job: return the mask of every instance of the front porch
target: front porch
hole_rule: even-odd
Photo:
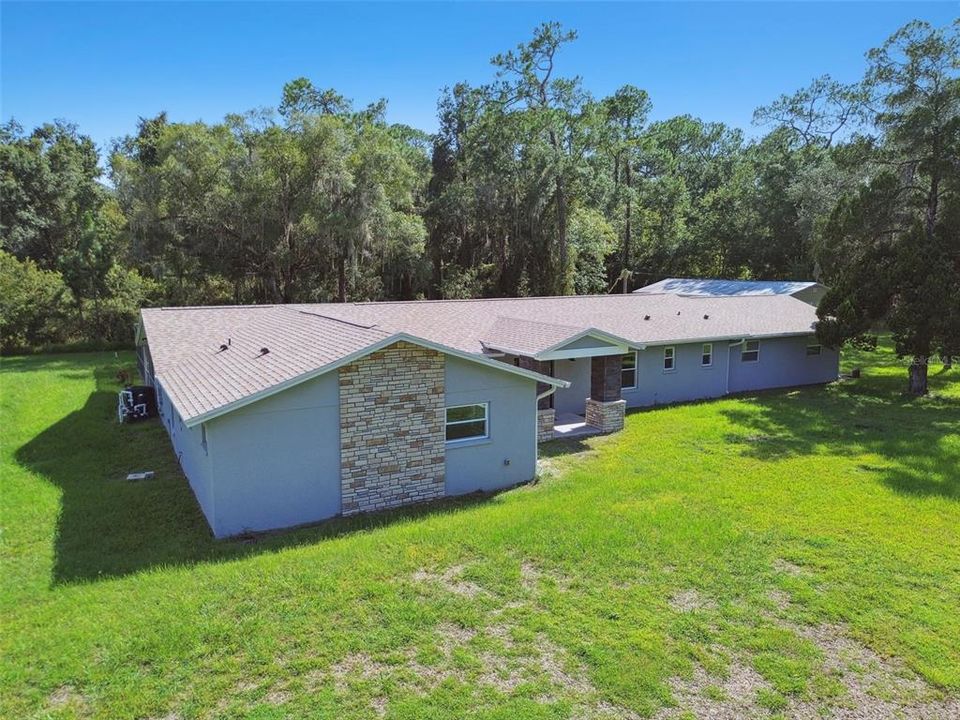
[[[538,442],[554,439],[578,437],[620,431],[624,423],[625,402],[621,397],[622,373],[622,354],[605,354],[588,357],[562,358],[546,361],[520,357],[520,365],[544,374],[568,380],[570,387],[552,392],[546,387],[540,390],[541,395],[538,401]]]
[[[571,413],[563,413],[555,415],[555,422],[553,428],[553,435],[552,439],[572,439],[600,434],[601,431],[597,428],[587,424],[585,416]]]

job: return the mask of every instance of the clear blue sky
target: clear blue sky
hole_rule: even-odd
[[[200,4],[64,4],[3,2],[0,8],[2,28],[0,117],[14,117],[27,128],[57,117],[74,121],[100,144],[134,131],[137,119],[165,109],[175,121],[218,121],[227,113],[278,104],[283,83],[298,76],[308,76],[318,87],[333,87],[361,105],[383,96],[389,100],[388,119],[435,131],[439,89],[462,80],[480,84],[493,77],[489,57],[528,38],[535,24],[558,19],[581,36],[559,59],[560,73],[581,75],[587,89],[599,97],[628,82],[649,91],[656,119],[687,113],[749,129],[753,108],[826,72],[845,82],[861,77],[865,53],[910,19],[919,18],[944,26],[960,13],[958,2],[935,3],[767,4],[760,3],[584,4],[397,4],[220,3]]]

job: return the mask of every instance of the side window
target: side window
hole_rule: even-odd
[[[741,362],[757,362],[759,358],[760,345],[759,341],[746,341],[741,352]]]
[[[706,343],[702,345],[701,364],[702,367],[708,367],[712,366],[712,357],[713,347],[712,343]]]
[[[675,347],[665,347],[663,353],[663,371],[668,372],[675,370]]]
[[[206,455],[208,453],[207,432],[205,423],[201,423],[201,441],[202,447]]]
[[[452,442],[471,439],[480,439],[488,437],[488,402],[469,405],[446,407],[446,442]]]
[[[819,344],[812,344],[806,346],[806,356],[809,357],[820,356],[822,352],[822,346]]]
[[[637,356],[636,352],[626,353],[622,358],[621,381],[621,389],[632,389],[636,387],[637,377],[636,369],[637,363]]]

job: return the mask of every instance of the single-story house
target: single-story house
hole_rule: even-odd
[[[632,291],[639,294],[655,294],[668,293],[693,296],[725,297],[755,295],[789,295],[817,307],[827,289],[825,285],[810,281],[757,281],[685,278],[668,278]]]
[[[838,351],[817,344],[814,307],[789,295],[706,296],[626,294],[602,296],[259,306],[155,308],[142,310],[136,339],[141,375],[156,390],[158,410],[184,472],[216,537],[284,527],[475,491],[491,491],[530,481],[536,473],[537,442],[551,439],[559,422],[611,433],[624,427],[624,409],[715,397],[743,391],[829,382],[838,377]]]

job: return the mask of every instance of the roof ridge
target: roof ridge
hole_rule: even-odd
[[[252,304],[220,305],[201,305],[179,306],[170,306],[150,307],[142,308],[141,311],[150,311],[154,310],[167,311],[206,310],[241,309],[245,310],[256,309],[269,309],[283,307],[285,306],[281,304],[259,304],[256,303]]]
[[[290,307],[286,308],[290,310],[302,314],[344,324],[356,328],[370,330],[377,330],[386,333],[378,323],[370,324],[365,324],[358,322],[349,321],[341,318],[322,314],[322,313]]]
[[[433,304],[513,301],[556,300],[593,298],[621,298],[630,297],[633,293],[597,293],[599,294],[536,296],[519,296],[479,298],[422,299],[418,300],[399,300],[365,301],[342,303],[299,303],[300,306],[321,305],[330,305],[348,307],[364,307],[390,305],[418,305]]]

